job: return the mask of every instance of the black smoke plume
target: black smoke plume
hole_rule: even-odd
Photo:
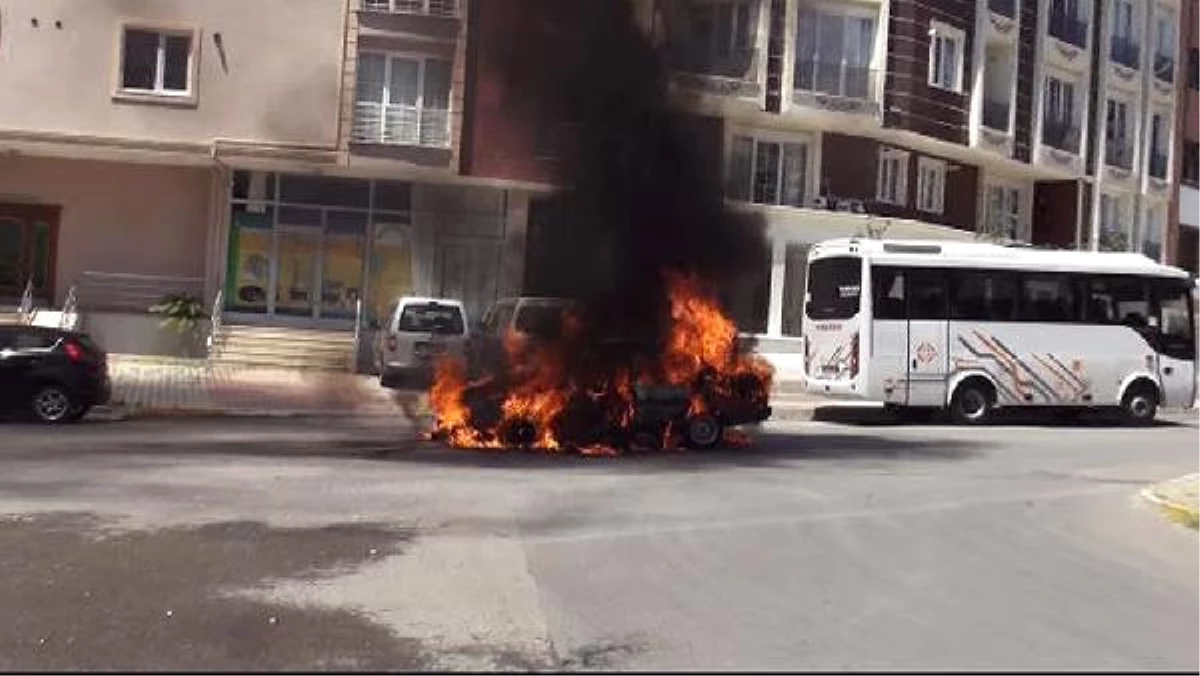
[[[694,274],[718,291],[728,289],[739,276],[760,271],[764,261],[763,226],[757,217],[728,210],[723,201],[719,149],[700,145],[696,120],[669,105],[666,54],[651,41],[627,0],[537,0],[526,3],[529,32],[513,36],[505,67],[506,85],[519,100],[536,102],[539,120],[563,120],[558,182],[563,187],[554,200],[553,222],[535,232],[546,255],[537,256],[541,283],[529,292],[580,299],[590,324],[611,335],[635,336],[658,345],[669,331],[669,308],[665,270]]]

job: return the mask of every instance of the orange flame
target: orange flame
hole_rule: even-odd
[[[597,402],[608,402],[608,423],[617,430],[631,430],[636,414],[634,383],[689,388],[689,416],[708,412],[709,405],[699,385],[728,393],[734,378],[751,373],[769,390],[773,370],[762,357],[739,352],[736,324],[723,313],[717,300],[695,277],[671,273],[667,276],[671,314],[671,331],[656,369],[620,370],[602,388],[586,390],[570,379],[568,347],[583,325],[570,313],[564,323],[564,339],[552,344],[533,345],[514,332],[505,336],[504,345],[509,368],[505,376],[506,387],[500,407],[501,419],[493,428],[475,424],[465,395],[469,386],[462,363],[446,359],[438,363],[429,399],[436,416],[436,426],[432,434],[459,448],[496,448],[504,446],[503,431],[521,422],[532,426],[536,433],[530,445],[544,450],[558,450],[567,445],[556,433],[560,418],[578,392]],[[670,423],[662,432],[662,448],[679,448],[682,436]],[[620,451],[602,444],[588,444],[575,449],[587,455],[617,455]],[[727,437],[736,444],[742,443],[742,437]]]

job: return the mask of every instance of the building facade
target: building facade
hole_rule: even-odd
[[[1181,42],[1181,52],[1178,62],[1181,75],[1178,79],[1178,92],[1176,120],[1176,140],[1173,161],[1175,174],[1178,178],[1172,203],[1170,237],[1172,248],[1172,261],[1195,274],[1200,270],[1200,191],[1197,186],[1200,175],[1200,94],[1198,83],[1200,75],[1200,13],[1197,0],[1184,0],[1181,26],[1185,37]]]
[[[145,309],[167,293],[185,293],[220,306],[225,322],[351,331],[360,301],[368,319],[379,314],[396,295],[414,293],[460,297],[477,313],[498,294],[519,292],[525,216],[533,185],[465,180],[459,174],[467,41],[467,0],[230,0],[74,3],[69,0],[0,0],[0,134],[0,302],[14,303],[28,283],[43,306],[60,305],[73,290],[86,325],[113,352],[152,352],[166,349]]]

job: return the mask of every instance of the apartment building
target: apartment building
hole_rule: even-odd
[[[695,138],[724,162],[727,198],[733,205],[765,214],[771,239],[761,272],[730,294],[741,329],[756,334],[766,352],[778,351],[777,366],[789,368],[800,331],[806,253],[812,244],[828,237],[879,234],[895,237],[1002,240],[1076,248],[1136,250],[1163,259],[1174,168],[1170,157],[1175,135],[1179,0],[637,0],[639,16],[668,55],[674,103],[695,117]],[[487,57],[517,30],[512,15],[537,15],[537,0],[497,0],[476,6],[473,40],[479,45],[469,78],[477,84],[479,117],[473,126],[483,136],[504,139],[477,151],[463,171],[487,176],[545,180],[554,158],[541,147],[538,136],[554,126],[529,113],[534,103],[507,100]],[[538,269],[537,218],[531,221],[527,271]]]
[[[464,181],[459,174],[467,25],[467,0],[159,0],[152,2],[49,0],[0,0],[0,304],[13,304],[30,284],[41,306],[61,306],[69,294],[77,299],[86,327],[116,352],[156,352],[173,350],[144,309],[167,293],[189,293],[216,307],[227,327],[245,324],[352,332],[360,300],[368,320],[401,293],[460,296],[476,313],[498,294],[519,291],[525,215],[531,188],[516,182]]]
[[[1174,185],[1169,236],[1172,247],[1171,261],[1195,274],[1200,270],[1200,236],[1200,191],[1197,184],[1200,179],[1200,89],[1198,82],[1200,75],[1200,13],[1197,0],[1184,0],[1181,26],[1186,37],[1181,42],[1180,67],[1186,69],[1177,80],[1178,92],[1174,151],[1172,161],[1177,179]]]

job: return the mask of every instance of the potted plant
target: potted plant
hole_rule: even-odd
[[[200,333],[200,323],[205,316],[203,306],[199,298],[186,294],[169,294],[158,303],[149,308],[149,312],[164,316],[159,323],[160,327],[171,331],[179,336],[179,348],[185,357],[197,356],[201,346]]]

